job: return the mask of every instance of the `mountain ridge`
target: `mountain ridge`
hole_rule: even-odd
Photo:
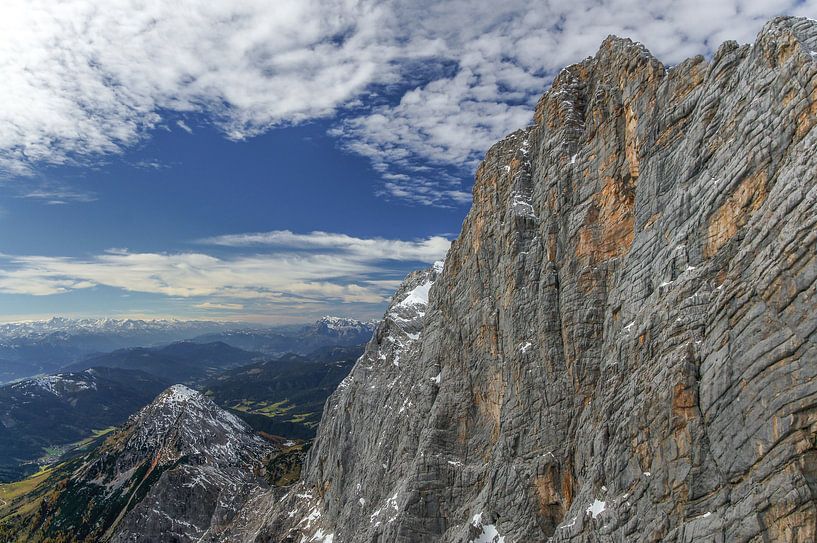
[[[6,516],[0,526],[14,541],[75,541],[150,542],[160,540],[197,541],[209,533],[215,533],[235,515],[246,500],[268,486],[263,478],[265,457],[274,449],[235,416],[219,408],[203,395],[183,385],[173,385],[165,390],[91,453],[55,468],[50,478],[20,498],[32,512]],[[0,510],[17,504],[4,502]]]
[[[271,326],[262,326],[224,321],[204,321],[117,319],[72,319],[57,317],[44,321],[28,321],[13,323],[0,323],[0,383],[13,381],[81,366],[88,358],[126,349],[162,347],[172,343],[187,342],[204,343],[221,341],[235,347],[250,351],[262,351],[265,355],[280,356],[292,351],[305,355],[325,345],[351,346],[367,342],[374,328],[374,321],[363,321],[342,317],[325,316],[313,323]]]

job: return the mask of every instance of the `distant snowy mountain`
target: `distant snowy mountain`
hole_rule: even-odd
[[[47,336],[53,334],[74,335],[97,334],[120,334],[124,335],[157,333],[162,334],[172,333],[191,334],[200,334],[204,330],[224,330],[237,327],[236,323],[232,322],[204,321],[187,321],[171,319],[144,320],[140,319],[113,319],[109,318],[95,319],[73,319],[56,316],[47,320],[0,323],[0,341],[7,342],[15,339]]]
[[[312,326],[315,331],[324,333],[328,335],[334,334],[340,336],[349,335],[372,334],[378,321],[361,321],[348,318],[333,316],[324,316],[314,323]]]
[[[250,351],[260,352],[268,355],[279,356],[289,353],[306,355],[324,347],[347,347],[367,343],[372,336],[378,321],[361,321],[343,317],[325,316],[313,323],[302,325],[292,325],[264,328],[248,328],[203,335],[195,338],[196,342],[209,342],[220,341],[232,346]]]
[[[237,327],[236,323],[197,321],[118,319],[73,319],[55,317],[48,320],[7,323],[0,324],[0,383],[57,371],[92,354],[103,353],[125,348],[162,345],[204,334],[218,332]]]

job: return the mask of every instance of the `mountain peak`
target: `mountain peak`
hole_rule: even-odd
[[[132,417],[128,425],[132,431],[126,447],[140,453],[162,451],[164,459],[179,458],[185,455],[201,455],[216,463],[233,463],[242,461],[240,450],[245,449],[252,450],[263,445],[263,441],[257,437],[248,425],[232,414],[220,408],[203,394],[184,385],[178,384],[170,387],[160,394],[154,401]]]
[[[375,327],[377,321],[361,321],[351,318],[332,316],[323,316],[312,325],[312,328],[319,333],[326,334],[332,336],[358,336],[362,334],[371,334]]]
[[[28,529],[40,530],[50,538],[83,541],[142,542],[166,540],[167,534],[173,534],[176,541],[201,541],[208,534],[216,533],[221,525],[230,521],[253,494],[267,488],[263,478],[265,461],[273,449],[271,445],[254,434],[250,428],[231,414],[219,408],[202,394],[184,385],[173,385],[159,394],[153,402],[135,415],[98,448],[85,456],[54,469],[60,477],[48,499],[40,507],[49,520],[47,525],[32,524]]]
[[[170,402],[178,402],[185,403],[192,400],[202,401],[206,399],[201,393],[182,384],[175,384],[170,387],[160,395],[160,398],[164,398],[165,401]]]

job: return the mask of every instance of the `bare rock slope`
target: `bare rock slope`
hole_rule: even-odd
[[[817,536],[817,298],[817,21],[780,17],[766,24],[754,45],[723,44],[709,61],[698,56],[668,69],[639,44],[611,36],[594,57],[564,69],[537,106],[533,125],[494,145],[477,171],[473,206],[443,266],[412,276],[402,287],[363,357],[328,403],[302,482],[285,496],[261,497],[224,538],[236,541],[505,541],[814,541]]]
[[[252,495],[266,493],[265,462],[273,448],[235,416],[221,409],[203,395],[182,385],[174,385],[159,395],[153,402],[131,417],[126,425],[115,432],[93,452],[45,470],[42,475],[22,482],[28,492],[14,494],[12,502],[0,498],[0,541],[39,542],[192,543],[217,534],[228,525]]]

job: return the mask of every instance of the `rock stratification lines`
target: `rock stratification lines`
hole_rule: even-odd
[[[332,541],[623,541],[813,541],[817,535],[817,298],[817,21],[780,17],[766,24],[754,45],[723,44],[709,61],[699,56],[667,68],[639,44],[611,36],[594,57],[563,69],[537,106],[533,125],[494,145],[477,171],[473,206],[443,266],[408,277],[363,357],[328,403],[303,483],[269,505],[252,530],[235,526],[233,539]]]

